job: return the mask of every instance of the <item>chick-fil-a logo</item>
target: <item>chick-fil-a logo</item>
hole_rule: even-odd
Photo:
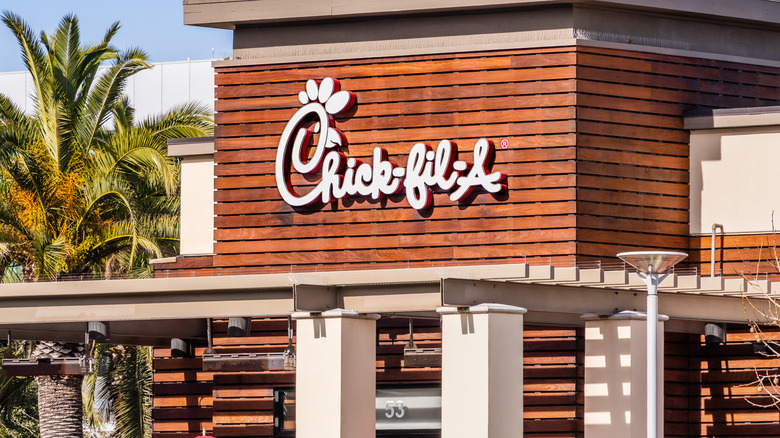
[[[376,200],[405,191],[408,202],[415,209],[426,209],[432,205],[434,187],[448,191],[451,201],[461,201],[477,186],[492,194],[506,190],[505,180],[506,175],[500,172],[489,172],[488,167],[494,153],[493,143],[483,138],[475,143],[472,163],[457,160],[458,151],[455,142],[442,139],[435,151],[427,144],[417,143],[411,149],[406,169],[387,160],[387,151],[377,146],[373,151],[372,165],[353,158],[347,158],[338,148],[347,144],[344,134],[334,126],[333,116],[346,112],[354,105],[356,99],[353,93],[341,90],[338,80],[326,78],[320,82],[307,80],[306,90],[299,93],[299,100],[303,106],[294,114],[283,130],[278,147],[275,165],[275,175],[279,192],[288,204],[298,207],[320,202],[327,203],[349,196],[368,196]],[[321,171],[319,184],[304,193],[298,193],[291,181],[291,169],[303,175]],[[313,134],[318,134],[317,145],[312,144]]]

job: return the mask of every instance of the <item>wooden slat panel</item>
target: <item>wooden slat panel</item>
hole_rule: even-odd
[[[299,226],[294,229],[290,227],[276,227],[248,228],[233,230],[216,230],[215,235],[218,241],[225,243],[229,241],[289,239],[298,238],[302,239],[329,236],[342,236],[350,233],[354,236],[378,236],[398,234],[416,234],[425,230],[424,224],[413,222],[403,222],[393,223],[392,228],[385,224],[377,222],[370,223],[344,224],[314,224],[306,226]],[[454,233],[480,231],[519,230],[532,230],[570,228],[576,225],[574,214],[541,217],[528,217],[478,218],[442,222],[441,226]]]
[[[682,129],[682,112],[695,108],[734,107],[776,105],[779,97],[777,73],[767,74],[767,68],[708,60],[606,49],[578,48],[577,66],[578,142],[578,188],[578,223],[585,228],[578,231],[578,257],[612,259],[614,252],[653,246],[686,251],[687,226],[669,227],[668,221],[687,223],[688,171],[688,133]],[[630,235],[609,234],[617,230],[637,233]],[[660,220],[664,225],[663,231],[656,228]],[[596,228],[604,233],[593,233]]]
[[[512,214],[520,216],[542,215],[540,216],[571,214],[576,213],[576,205],[574,201],[536,203],[520,209],[517,205],[496,203],[489,208],[480,208],[476,206],[465,210],[452,206],[435,207],[437,214],[436,220],[449,219],[460,219],[490,217],[505,217]],[[215,219],[215,223],[218,228],[247,228],[255,226],[292,225],[313,225],[321,223],[316,215],[304,215],[289,213],[285,215],[279,214],[257,215],[252,217],[242,216],[219,216]],[[391,222],[400,221],[435,220],[426,217],[420,212],[411,208],[403,201],[407,208],[391,209],[377,209],[362,217],[350,211],[334,211],[328,215],[335,223]],[[488,212],[492,213],[489,217]]]
[[[575,81],[571,79],[549,80],[534,82],[515,82],[488,84],[463,85],[457,88],[427,87],[417,87],[406,90],[390,89],[372,89],[360,90],[360,104],[366,104],[428,100],[437,100],[498,97],[513,96],[534,96],[547,94],[570,93],[576,91]],[[272,92],[265,96],[253,97],[249,94],[242,96],[234,90],[229,90],[229,93],[241,99],[228,99],[219,95],[214,107],[219,114],[234,111],[256,110],[260,108],[269,109],[289,109],[296,108],[299,104],[295,95],[297,83],[290,83],[285,86],[280,96],[274,96]],[[218,93],[222,92],[223,88],[218,88]],[[244,87],[242,91],[247,91],[248,87]]]
[[[571,221],[574,203],[575,146],[576,52],[567,47],[550,50],[522,50],[453,56],[441,55],[345,63],[333,62],[298,65],[217,69],[217,219],[215,267],[298,265],[313,266],[335,261],[331,252],[349,248],[349,256],[339,258],[339,265],[370,263],[424,263],[439,260],[464,261],[522,255],[556,256],[572,252],[573,228],[554,225]],[[511,148],[497,151],[494,167],[509,175],[513,189],[499,198],[479,192],[472,197],[470,209],[451,203],[446,194],[435,194],[433,213],[412,211],[401,195],[379,203],[362,200],[339,202],[339,209],[326,208],[304,216],[280,201],[272,168],[280,130],[298,107],[297,95],[307,78],[328,76],[341,79],[342,88],[357,93],[359,102],[351,118],[336,121],[350,141],[349,155],[368,161],[376,144],[388,149],[392,161],[404,166],[410,145],[423,140],[434,145],[443,138],[457,141],[466,160],[475,139],[498,132],[493,141],[509,140]],[[499,224],[517,216],[518,223],[510,233]],[[548,234],[550,245],[533,246],[544,233]],[[333,239],[319,239],[319,233],[333,231]],[[293,184],[312,185],[294,175]],[[443,221],[466,220],[463,227]],[[517,228],[524,221],[529,224],[527,232]],[[492,220],[493,229],[477,223]],[[277,236],[269,226],[283,227]],[[329,230],[316,230],[322,223]]]
[[[527,326],[524,333],[525,409],[524,416],[528,425],[527,436],[532,437],[560,436],[565,437],[580,437],[582,429],[581,373],[577,370],[582,364],[582,334],[579,329]],[[208,400],[168,396],[155,406],[156,434],[171,433],[202,425],[219,436],[233,436],[241,429],[240,436],[271,436],[273,429],[273,388],[294,386],[294,372],[254,372],[250,373],[214,373],[212,397]],[[439,383],[441,378],[441,369],[408,369],[403,367],[402,352],[409,339],[406,319],[382,319],[378,335],[377,381],[384,384],[423,383]],[[284,330],[287,324],[285,320],[264,319],[252,321],[252,337],[240,338],[225,337],[226,322],[221,320],[214,321],[214,345],[216,351],[247,351],[253,348],[280,351],[287,345]],[[441,347],[441,334],[438,320],[418,320],[415,324],[415,341],[420,347]],[[158,359],[154,362],[166,376],[179,375],[193,377],[197,375],[175,370],[199,364],[199,359]],[[211,407],[207,410],[192,407],[193,403],[213,405],[213,418]]]
[[[716,274],[731,277],[739,277],[744,276],[748,278],[768,279],[772,281],[780,281],[780,273],[777,268],[775,249],[780,238],[770,233],[761,234],[716,236],[715,264]],[[690,241],[689,260],[690,264],[699,268],[702,272],[709,273],[712,259],[711,246],[711,236],[693,236]]]
[[[752,341],[756,339],[756,335],[744,327],[729,325],[725,344],[710,345],[704,344],[702,338],[698,342],[692,356],[692,370],[699,374],[698,387],[695,380],[691,386],[700,397],[693,405],[696,415],[692,419],[696,437],[712,436],[735,437],[777,434],[777,428],[780,421],[780,413],[774,408],[767,409],[752,405],[747,401],[764,402],[769,400],[768,395],[751,383],[756,380],[756,372],[777,372],[778,359],[753,353]],[[769,328],[764,333],[765,339],[780,340],[780,331]]]
[[[581,373],[577,371],[582,364],[582,333],[578,329],[530,326],[525,329],[525,411],[524,416],[529,424],[528,437],[545,436],[551,432],[572,438],[581,433]],[[165,395],[160,397],[155,406],[154,415],[157,434],[190,431],[196,426],[214,430],[216,434],[233,433],[240,429],[243,436],[269,436],[272,432],[273,387],[294,385],[294,372],[258,372],[253,373],[213,373],[214,390],[206,397]],[[439,383],[441,378],[440,369],[403,369],[402,352],[409,338],[405,319],[380,319],[377,378],[378,382],[390,384],[409,383]],[[252,323],[252,336],[244,338],[225,337],[226,321],[218,320],[214,322],[215,337],[214,341],[215,351],[247,351],[253,348],[280,351],[286,346],[286,320],[262,319]],[[200,373],[193,369],[200,365],[200,358],[166,359],[162,356],[168,349],[157,349],[156,366],[163,377],[156,377],[155,381],[169,381],[176,377],[192,379],[199,378],[211,378],[212,373]],[[419,347],[441,347],[441,334],[438,321],[418,320],[415,325],[415,340]],[[179,391],[167,391],[186,394],[192,391],[182,384],[158,383],[155,388],[177,386]],[[183,384],[195,389],[197,382]],[[203,351],[202,346],[196,350],[200,355]]]
[[[416,245],[417,237],[406,247],[389,232],[375,242],[378,247],[402,246],[408,262],[473,260],[484,252],[456,232],[443,231],[440,220],[496,219],[520,214],[541,218],[574,213],[579,218],[573,255],[540,232],[540,249],[523,255],[612,259],[614,249],[630,249],[640,242],[663,243],[664,236],[671,237],[664,247],[685,250],[683,225],[652,231],[653,221],[687,223],[688,133],[682,129],[682,112],[689,109],[774,104],[780,102],[777,69],[717,61],[586,47],[565,47],[449,55],[222,68],[217,70],[217,253],[215,267],[269,267],[288,263],[302,267],[317,265],[323,260],[316,252],[347,250],[342,265],[359,268],[368,264],[401,262],[396,255],[369,249],[371,234],[350,231],[352,224],[404,223],[397,235],[416,234],[443,245],[462,241],[463,246],[447,253]],[[296,97],[307,78],[340,77],[344,88],[357,93],[359,104],[349,118],[336,122],[350,140],[349,155],[367,160],[376,144],[387,147],[394,161],[404,166],[406,153],[413,142],[452,138],[467,148],[475,139],[487,135],[495,141],[508,138],[511,148],[497,151],[495,167],[509,174],[510,191],[501,199],[478,193],[467,208],[453,206],[444,194],[437,195],[431,212],[410,211],[402,196],[379,203],[362,200],[339,202],[335,208],[321,208],[305,215],[280,202],[272,172],[279,132],[298,105]],[[312,242],[308,257],[284,257],[274,249],[300,239],[299,247]],[[326,224],[344,240],[311,241],[313,224]],[[525,242],[516,230],[493,229],[490,238],[497,242]],[[275,243],[261,242],[268,226],[284,227],[285,238]],[[549,209],[574,199],[574,210]],[[241,254],[268,251],[266,259]],[[615,231],[611,240],[592,241]],[[294,177],[294,184],[311,184]],[[543,187],[546,191],[525,191]],[[499,251],[494,258],[506,257]]]

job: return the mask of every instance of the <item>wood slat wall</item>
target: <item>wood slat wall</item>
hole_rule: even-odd
[[[689,413],[689,437],[702,438],[716,437],[721,438],[738,438],[777,437],[780,432],[780,410],[773,407],[768,408],[756,406],[751,403],[768,404],[772,398],[751,382],[755,381],[757,373],[769,372],[776,373],[780,364],[780,358],[755,354],[753,344],[757,337],[746,327],[729,326],[726,343],[722,345],[706,345],[702,336],[694,346],[691,356],[691,378],[688,383],[691,395],[691,409]],[[765,334],[767,339],[780,340],[780,331],[769,329]],[[777,396],[777,388],[770,389],[771,393]]]
[[[191,358],[170,358],[170,349],[155,348],[153,364],[154,369],[152,391],[153,395],[152,406],[152,438],[190,438],[204,429],[212,430],[213,402],[213,374],[202,372],[202,361],[203,347],[197,347],[195,351],[196,356]]]
[[[216,82],[216,241],[213,265],[187,269],[203,269],[203,273],[279,272],[488,263],[496,260],[519,262],[526,256],[573,266],[576,198],[575,180],[576,49],[564,48],[409,57],[386,59],[217,69]],[[320,79],[330,76],[340,80],[343,89],[357,93],[358,103],[348,119],[337,119],[337,125],[349,140],[348,155],[369,162],[374,146],[387,149],[390,160],[404,167],[410,148],[419,141],[436,147],[441,139],[457,141],[462,159],[470,160],[474,143],[483,136],[498,144],[505,138],[511,145],[508,149],[497,148],[494,170],[508,173],[510,191],[497,196],[477,191],[464,204],[452,203],[444,192],[434,194],[434,207],[423,212],[412,209],[400,194],[378,203],[357,197],[317,209],[295,209],[282,202],[275,186],[273,168],[279,136],[288,119],[301,106],[296,97],[309,78]]]
[[[736,235],[716,236],[715,267],[716,275],[722,275],[732,277],[744,276],[748,278],[768,279],[772,281],[780,281],[780,273],[777,268],[777,262],[780,251],[778,247],[780,237],[772,234],[756,234],[754,235]],[[693,236],[691,240],[689,259],[691,265],[698,266],[701,272],[707,275],[710,273],[712,256],[711,247],[711,236]]]
[[[294,387],[295,372],[287,371],[269,371],[254,373],[216,373],[214,379],[214,435],[223,437],[240,436],[246,437],[265,436],[273,436],[274,404],[274,388]],[[244,352],[279,353],[283,352],[288,344],[286,319],[254,319],[251,325],[250,337],[227,337],[227,320],[214,321],[214,352],[219,354]]]
[[[695,247],[696,239],[689,245],[688,227],[689,219],[688,207],[689,134],[683,127],[683,115],[686,111],[704,108],[750,107],[776,105],[780,102],[780,69],[710,60],[582,47],[577,50],[577,251],[578,259],[606,259],[621,251],[629,249],[653,249],[684,250]]]
[[[153,414],[155,421],[155,438],[170,438],[200,431],[201,426],[218,436],[273,436],[273,388],[294,388],[295,373],[287,371],[228,373],[202,373],[200,358],[162,359],[170,352],[158,348],[155,363],[155,396]],[[581,329],[540,326],[526,326],[524,336],[524,399],[525,437],[539,437],[581,438],[583,434],[583,334]],[[407,319],[384,319],[378,321],[377,372],[377,385],[429,384],[441,385],[441,368],[405,368],[403,364],[403,348],[409,340]],[[215,321],[214,351],[218,353],[241,352],[282,352],[287,344],[285,319],[255,319],[249,338],[226,337],[226,321]],[[441,332],[438,320],[415,320],[414,339],[418,347],[441,347]],[[202,355],[203,349],[199,347],[197,354]]]
[[[688,133],[682,127],[682,114],[692,109],[780,105],[780,69],[709,60],[585,47],[553,48],[216,69],[216,240],[214,257],[187,257],[160,267],[169,276],[387,268],[512,262],[551,263],[563,267],[591,261],[615,262],[614,254],[630,249],[688,250]],[[359,101],[348,117],[336,120],[349,142],[347,154],[368,162],[375,145],[388,149],[391,160],[403,166],[412,144],[423,141],[435,147],[441,139],[455,140],[466,159],[478,137],[510,141],[508,149],[497,148],[494,169],[508,173],[508,192],[498,195],[477,192],[464,204],[451,203],[445,193],[435,193],[434,208],[416,212],[399,194],[378,203],[357,197],[317,208],[292,208],[282,201],[275,186],[273,168],[279,136],[288,119],[300,106],[297,97],[308,79],[339,78],[344,89],[355,92]]]
[[[584,432],[584,330],[580,328],[572,328],[524,325],[524,437],[538,437],[583,438]]]
[[[777,437],[780,432],[780,412],[777,408],[756,406],[772,403],[770,396],[751,383],[757,380],[757,373],[777,372],[780,359],[755,353],[753,343],[758,339],[746,326],[728,326],[726,344],[705,344],[703,335],[666,332],[665,340],[665,438],[738,438]],[[763,338],[776,341],[780,340],[780,331],[768,327]],[[777,394],[776,389],[769,389],[772,393]]]
[[[780,428],[780,415],[778,409],[758,407],[750,403],[766,404],[771,399],[752,383],[756,378],[756,370],[775,372],[780,365],[780,359],[756,354],[752,345],[757,337],[744,326],[729,326],[726,345],[707,345],[700,334],[665,333],[665,436],[669,438],[750,437],[776,437]],[[273,388],[294,387],[294,372],[232,373],[206,373],[201,370],[201,357],[204,348],[198,347],[194,358],[170,359],[168,349],[156,349],[153,408],[154,438],[191,437],[203,428],[217,436],[273,436]],[[526,437],[583,437],[583,330],[542,326],[526,326],[524,340],[524,412]],[[377,384],[439,384],[441,378],[440,369],[411,369],[403,367],[402,350],[408,339],[407,321],[399,319],[383,319],[379,330],[377,354]],[[264,351],[282,351],[286,345],[286,320],[254,320],[252,337],[232,338],[221,335],[215,338],[215,352]],[[441,346],[441,333],[436,321],[417,320],[415,327],[415,340],[419,347]],[[780,341],[780,330],[768,329],[765,338]],[[216,321],[216,331],[225,333],[225,321]]]
[[[665,332],[664,337],[664,434],[665,438],[691,438],[692,419],[699,415],[699,401],[698,384],[699,380],[696,372],[691,370],[693,352],[698,344],[700,336],[694,334]]]

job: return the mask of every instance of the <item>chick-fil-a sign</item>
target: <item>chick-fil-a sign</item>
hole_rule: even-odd
[[[474,188],[481,187],[490,194],[506,190],[504,182],[506,175],[500,172],[489,172],[488,167],[494,153],[494,145],[486,139],[479,139],[474,146],[473,163],[457,160],[458,152],[456,143],[442,139],[435,151],[427,144],[417,143],[411,148],[406,168],[400,167],[387,159],[387,152],[378,146],[374,149],[371,165],[345,155],[338,149],[347,143],[344,134],[334,126],[334,116],[350,109],[356,101],[354,93],[340,90],[339,82],[331,77],[318,82],[310,79],[298,97],[303,106],[294,114],[283,130],[278,147],[275,165],[275,175],[278,189],[282,197],[288,204],[298,207],[320,202],[327,203],[350,196],[366,196],[375,200],[404,191],[409,204],[416,209],[426,209],[432,205],[434,187],[447,191],[452,202],[463,200]],[[291,182],[292,170],[305,176],[320,171],[321,176],[318,185],[301,194]],[[314,133],[318,135],[316,146],[312,144]]]

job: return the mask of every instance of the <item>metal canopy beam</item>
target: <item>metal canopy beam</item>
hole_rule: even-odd
[[[292,288],[288,276],[264,276],[262,285],[258,285],[257,276],[211,277],[91,281],[83,282],[37,283],[3,285],[3,292],[0,296],[0,327],[16,324],[100,321],[129,321],[243,316],[247,314],[258,316],[273,316],[289,314],[294,310]]]
[[[293,289],[294,305],[295,311],[310,312],[321,312],[338,308],[341,300],[337,288],[333,286],[294,284]]]
[[[580,315],[587,313],[608,314],[623,310],[644,310],[646,292],[632,289],[644,285],[632,283],[625,271],[598,271],[598,276],[585,275],[591,272],[569,268],[535,267],[508,265],[256,275],[14,284],[0,284],[0,338],[10,328],[14,338],[65,340],[82,340],[86,321],[103,321],[112,323],[112,342],[164,345],[171,337],[190,339],[204,337],[202,319],[251,316],[260,317],[286,316],[297,310],[313,312],[342,308],[364,313],[380,313],[386,315],[431,315],[439,305],[468,306],[483,303],[503,303],[527,308],[526,322],[580,326]],[[721,290],[701,289],[689,281],[671,282],[667,280],[660,285],[660,310],[672,318],[671,323],[698,323],[704,321],[744,323],[746,319],[740,295],[745,287],[724,289],[728,282],[721,282]],[[766,301],[754,296],[754,303]]]
[[[293,292],[296,311],[320,312],[337,308],[347,309],[363,313],[393,313],[433,311],[442,304],[441,299],[440,288],[437,282],[428,283],[402,284],[349,285],[332,286],[297,284],[293,287]]]
[[[596,288],[556,285],[451,279],[443,279],[441,283],[442,299],[445,306],[464,307],[484,303],[498,303],[524,307],[528,309],[527,317],[532,317],[534,312],[577,315],[585,314],[610,315],[617,311],[628,310],[644,311],[646,304],[646,292],[618,289]],[[659,292],[659,308],[661,313],[673,319],[741,323],[746,323],[745,311],[740,297]]]
[[[206,340],[206,318],[196,319],[171,319],[151,321],[118,321],[110,322],[111,331],[109,339],[104,342],[131,345],[170,346],[170,338],[193,339]],[[6,334],[10,333],[11,338],[15,340],[42,339],[61,342],[84,342],[86,326],[86,322],[70,322],[68,323],[22,324],[3,325],[0,329],[0,338],[5,339]]]

